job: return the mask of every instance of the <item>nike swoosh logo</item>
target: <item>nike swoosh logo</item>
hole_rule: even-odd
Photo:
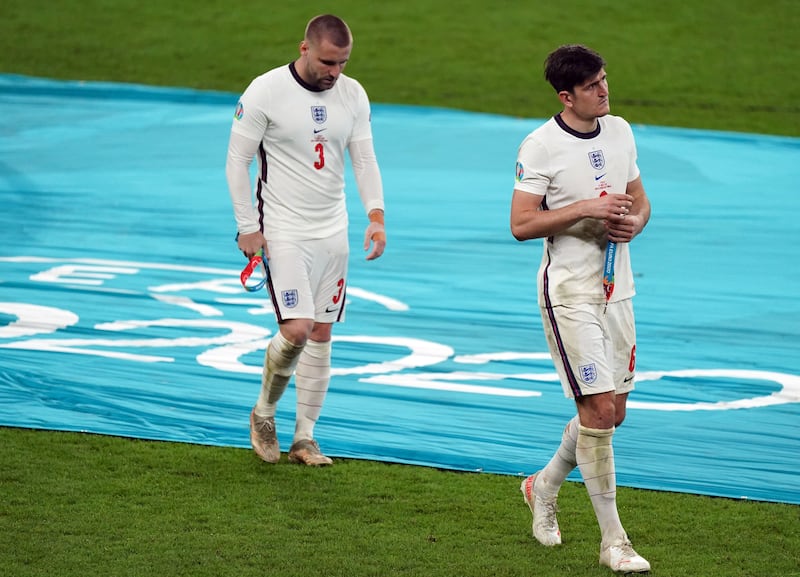
[[[605,177],[606,175],[606,173],[601,174],[603,175],[596,176],[594,177],[596,181],[597,181]]]
[[[317,134],[327,129],[328,128],[322,128],[320,129],[315,129],[313,130],[314,134]]]
[[[335,307],[326,307],[325,312],[328,313],[337,311],[341,307],[337,306],[333,306]]]
[[[632,381],[634,377],[628,377],[624,379],[623,382],[627,383],[628,382]]]

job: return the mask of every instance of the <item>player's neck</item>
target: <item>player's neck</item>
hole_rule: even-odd
[[[584,133],[590,133],[595,131],[598,125],[598,121],[596,117],[585,118],[577,115],[569,108],[565,108],[560,115],[562,120],[568,127],[577,132]]]
[[[290,64],[294,72],[294,73],[302,82],[306,84],[310,84],[310,80],[306,77],[308,74],[302,58],[298,58]]]

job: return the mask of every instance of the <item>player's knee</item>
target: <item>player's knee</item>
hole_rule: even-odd
[[[312,319],[290,319],[281,323],[280,327],[280,331],[285,339],[295,346],[300,347],[304,346],[311,335],[314,324]]]
[[[314,323],[313,327],[310,333],[310,340],[320,343],[326,343],[330,342],[332,334],[332,323]]]
[[[626,415],[626,403],[628,394],[626,393],[617,395],[616,394],[615,401],[615,427],[619,427],[625,419]]]
[[[614,399],[612,394],[604,393],[603,394],[591,395],[577,399],[578,409],[580,424],[586,427],[598,429],[607,429],[613,427],[616,420],[615,407]]]

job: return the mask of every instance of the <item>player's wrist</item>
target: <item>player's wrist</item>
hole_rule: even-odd
[[[368,214],[368,216],[370,223],[376,223],[384,225],[384,211],[381,209],[372,209]]]
[[[589,199],[585,200],[579,201],[574,205],[577,213],[576,215],[576,220],[582,220],[588,218],[597,218],[595,212],[595,208],[594,199]]]
[[[368,227],[368,233],[369,237],[373,242],[378,241],[386,242],[386,238],[384,222],[384,212],[380,209],[375,209],[369,212],[368,216],[370,223]]]

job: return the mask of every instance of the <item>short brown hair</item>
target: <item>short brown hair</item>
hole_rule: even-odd
[[[603,58],[595,51],[585,46],[578,44],[562,45],[549,54],[545,61],[545,78],[553,87],[557,93],[564,91],[573,92],[575,86],[582,84],[588,79],[598,73],[606,64]]]
[[[336,46],[342,48],[349,46],[352,42],[352,35],[348,26],[342,19],[334,15],[328,14],[324,14],[312,18],[307,25],[305,33],[305,39],[313,44],[318,42],[323,38],[327,39]]]

